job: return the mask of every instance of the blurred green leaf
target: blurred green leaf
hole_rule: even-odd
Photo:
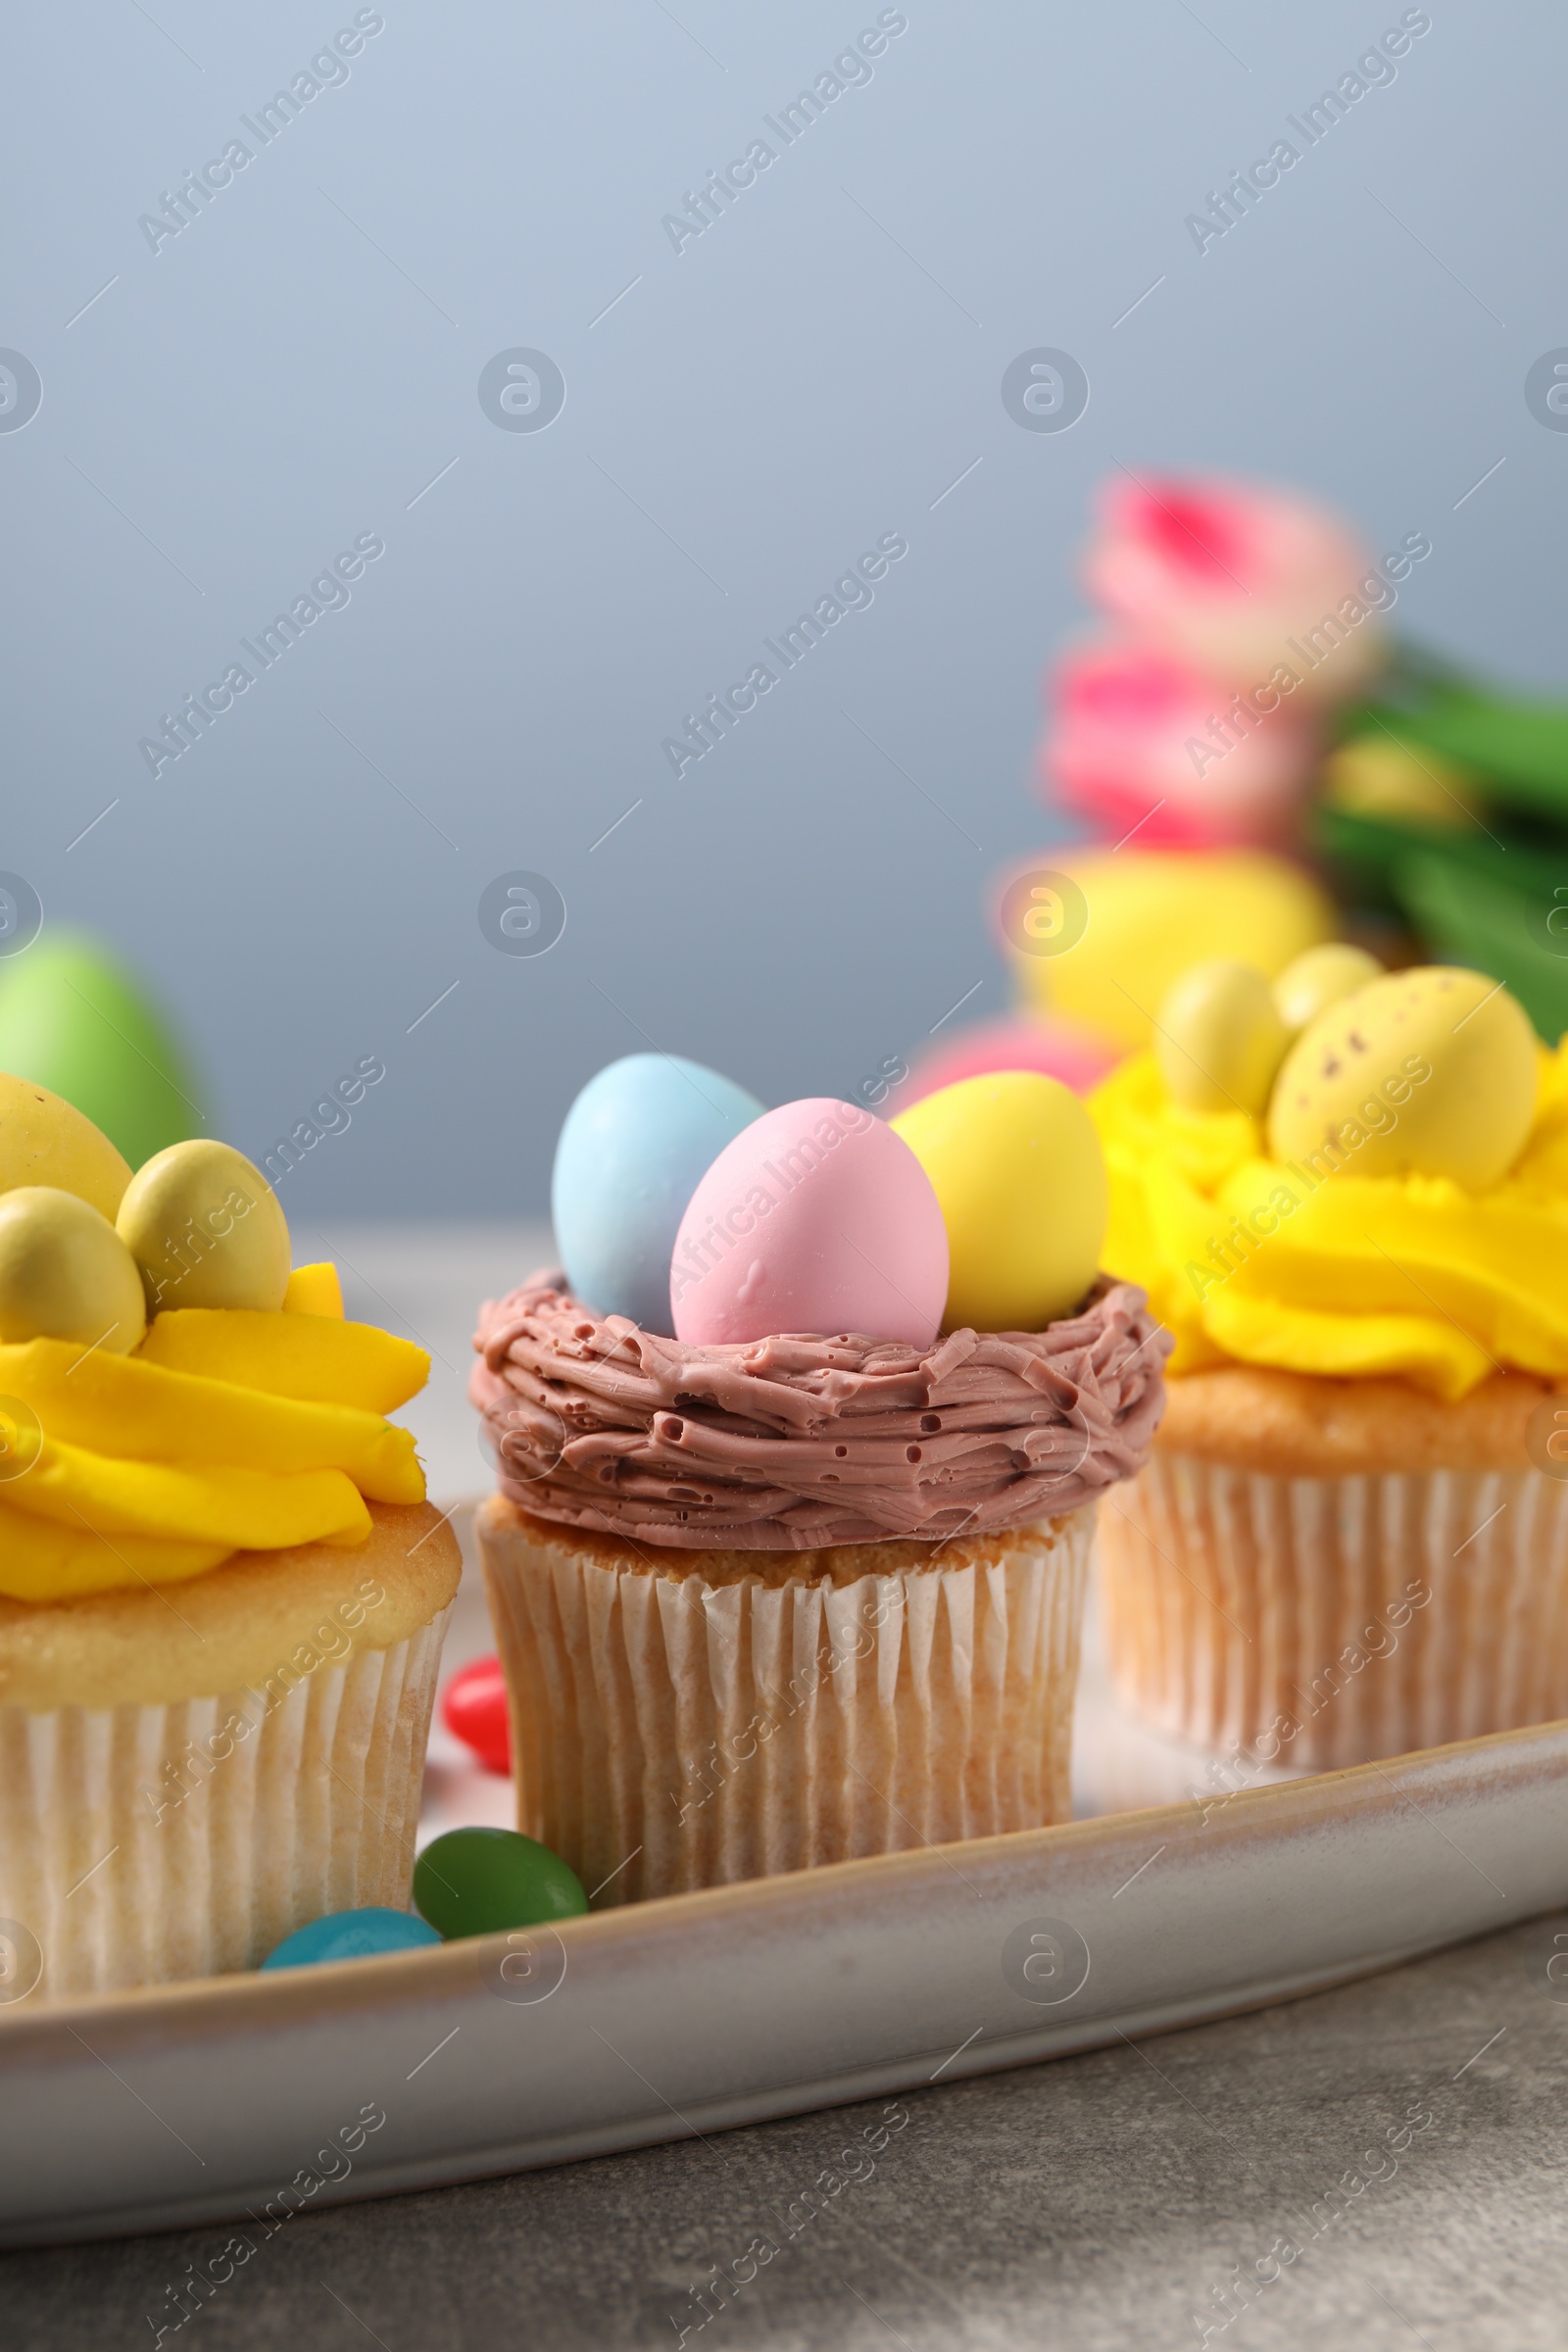
[[[1377,726],[1409,747],[1428,750],[1484,779],[1494,800],[1568,823],[1568,704],[1495,695],[1463,685],[1413,680],[1401,697],[1364,704],[1346,715],[1347,732],[1360,733]]]
[[[1493,833],[1480,826],[1426,828],[1324,806],[1314,813],[1314,833],[1348,894],[1364,906],[1400,913],[1425,940],[1434,960],[1463,963],[1506,983],[1523,1004],[1542,1037],[1553,1045],[1568,1027],[1568,839]]]
[[[1429,850],[1409,850],[1392,872],[1395,894],[1439,959],[1465,963],[1506,984],[1524,1006],[1544,1042],[1555,1045],[1568,1027],[1568,857],[1563,858],[1562,880],[1549,893],[1520,888]]]

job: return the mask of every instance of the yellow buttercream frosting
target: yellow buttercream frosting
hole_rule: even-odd
[[[0,1593],[41,1603],[122,1586],[174,1584],[202,1574],[236,1550],[280,1550],[310,1543],[358,1544],[371,1531],[368,1501],[416,1505],[426,1490],[411,1433],[384,1418],[422,1388],[430,1362],[423,1349],[373,1327],[344,1321],[332,1269],[314,1269],[284,1310],[186,1309],[157,1315],[136,1351],[118,1356],[50,1338],[0,1347]]]
[[[344,1318],[344,1307],[340,1281],[336,1265],[330,1262],[317,1262],[292,1269],[283,1301],[284,1310]]]
[[[1271,1160],[1262,1122],[1240,1110],[1199,1111],[1172,1102],[1152,1054],[1138,1054],[1118,1067],[1090,1101],[1110,1176],[1110,1221],[1102,1262],[1111,1272],[1142,1284],[1178,1342],[1167,1371],[1175,1375],[1234,1360],[1339,1378],[1396,1376],[1444,1398],[1458,1399],[1499,1367],[1568,1379],[1568,1052],[1544,1053],[1536,1120],[1524,1150],[1502,1181],[1476,1195],[1442,1177],[1359,1175],[1350,1134],[1332,1163]]]

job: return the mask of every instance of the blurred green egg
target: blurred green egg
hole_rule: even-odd
[[[140,983],[113,952],[86,933],[49,927],[26,953],[0,963],[0,1067],[65,1098],[110,1138],[133,1170],[162,1149],[199,1133],[201,1118],[188,1057],[172,1030]]]

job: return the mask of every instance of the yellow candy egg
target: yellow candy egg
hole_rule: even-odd
[[[1274,1004],[1286,1028],[1294,1035],[1305,1028],[1325,1009],[1382,975],[1384,967],[1369,952],[1345,942],[1329,942],[1306,951],[1288,964],[1273,983]]]
[[[1482,1192],[1501,1179],[1522,1150],[1534,1121],[1539,1054],[1533,1029],[1517,1001],[1489,977],[1466,968],[1437,966],[1388,973],[1326,1009],[1294,1044],[1278,1075],[1269,1111],[1269,1143],[1276,1160],[1301,1160],[1321,1176],[1344,1168],[1359,1176],[1424,1175],[1446,1177],[1471,1192]]]
[[[1235,959],[1217,958],[1192,965],[1161,1002],[1154,1032],[1154,1054],[1171,1098],[1187,1108],[1212,1112],[1239,1109],[1260,1115],[1289,1039],[1268,982],[1257,968]]]
[[[1077,1308],[1095,1280],[1108,1214],[1107,1179],[1099,1138],[1083,1102],[1060,1082],[1036,1072],[1001,1072],[959,1081],[925,1098],[890,1123],[923,1166],[943,1211],[950,1245],[950,1283],[944,1321],[947,1329],[1036,1330]]]
[[[0,1194],[0,1340],[10,1344],[50,1337],[116,1353],[130,1352],[144,1337],[145,1325],[142,1286],[133,1258],[110,1222],[97,1208],[71,1192],[48,1186],[21,1186]]]
[[[0,1071],[0,1194],[21,1186],[59,1189],[84,1200],[112,1222],[131,1174],[127,1163],[107,1137],[74,1105],[43,1087]]]
[[[193,1139],[170,1147],[146,1162],[131,1180],[119,1209],[118,1228],[141,1271],[150,1315],[171,1308],[282,1309],[290,1276],[291,1248],[286,1221],[270,1187],[253,1163],[232,1148],[211,1139]]]

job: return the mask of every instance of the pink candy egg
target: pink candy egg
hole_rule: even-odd
[[[672,1256],[670,1293],[675,1335],[691,1345],[742,1344],[783,1333],[859,1333],[928,1348],[939,1331],[950,1277],[947,1232],[935,1192],[913,1152],[887,1125],[860,1106],[818,1097],[788,1103],[754,1121],[723,1150],[701,1180],[681,1221]]]

